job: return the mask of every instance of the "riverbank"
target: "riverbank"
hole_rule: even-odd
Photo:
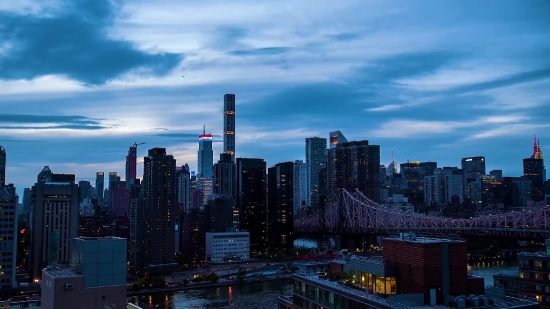
[[[162,293],[170,293],[189,290],[193,290],[205,288],[220,287],[234,285],[245,285],[255,283],[259,283],[275,281],[282,281],[286,280],[290,281],[291,275],[286,275],[284,276],[247,281],[240,283],[233,281],[229,281],[214,283],[205,282],[197,283],[191,283],[187,285],[181,286],[162,289],[145,289],[137,291],[127,291],[127,297],[130,297],[142,295],[146,295]]]

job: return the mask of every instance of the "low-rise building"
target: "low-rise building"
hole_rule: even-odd
[[[103,238],[77,238],[71,240],[71,259],[67,261],[57,262],[43,270],[42,282],[41,309],[53,309],[76,308],[84,309],[107,308],[126,308],[126,252],[127,246],[126,239],[114,237],[105,237]]]
[[[545,241],[546,247],[546,252],[539,252],[535,253],[527,252],[518,253],[518,274],[498,274],[494,275],[494,283],[496,287],[503,287],[506,295],[513,297],[526,297],[534,299],[544,306],[550,306],[550,238]]]
[[[206,233],[206,263],[209,264],[233,263],[244,262],[250,260],[250,236],[249,232],[222,232],[220,233]]]

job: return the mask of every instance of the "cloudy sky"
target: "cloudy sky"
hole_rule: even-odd
[[[179,164],[187,163],[196,170],[198,139],[204,125],[215,137],[215,158],[221,149],[223,93],[237,94],[237,156],[266,158],[268,164],[304,158],[304,137],[327,136],[329,131],[340,130],[351,140],[366,139],[381,146],[381,163],[390,163],[392,147],[398,163],[408,160],[436,161],[441,165],[459,166],[461,156],[486,155],[489,169],[503,169],[506,176],[522,174],[522,159],[531,155],[533,135],[539,135],[543,152],[550,152],[550,0],[425,1],[309,0],[239,0],[227,1],[125,0],[1,0],[0,7],[0,143],[8,152],[7,180],[20,188],[32,185],[43,165],[49,165],[54,173],[76,173],[77,179],[93,180],[97,171],[124,173],[124,159],[134,141],[147,143],[138,149],[141,158],[149,147],[161,146],[174,154]]]

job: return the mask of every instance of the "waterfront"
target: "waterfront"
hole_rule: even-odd
[[[161,293],[131,297],[130,300],[146,309],[152,308],[179,309],[187,308],[192,309],[226,308],[261,309],[275,309],[277,296],[282,294],[290,296],[292,292],[292,288],[291,281],[281,281],[261,282],[231,285],[220,287],[207,287],[173,293]],[[469,264],[468,268],[469,274],[485,278],[485,286],[493,286],[493,274],[500,273],[517,273],[517,261],[491,261],[489,262],[478,262]]]

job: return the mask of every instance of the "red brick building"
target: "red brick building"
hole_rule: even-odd
[[[383,261],[393,263],[396,268],[397,294],[405,294],[424,293],[424,304],[441,304],[446,296],[454,296],[474,294],[479,295],[484,293],[484,282],[482,278],[471,277],[467,276],[467,264],[466,245],[465,241],[429,238],[417,238],[413,236],[403,236],[394,238],[384,238],[383,243]]]

